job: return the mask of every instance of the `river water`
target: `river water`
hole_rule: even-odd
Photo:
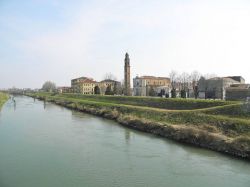
[[[169,140],[129,129],[121,126],[115,122],[90,115],[73,111],[50,103],[46,103],[23,96],[15,97],[16,103],[15,105],[11,99],[5,104],[0,113],[0,187],[114,187],[209,187],[250,187],[250,162],[237,159],[230,157],[211,151],[180,144]]]

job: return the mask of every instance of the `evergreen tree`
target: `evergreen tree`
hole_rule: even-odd
[[[157,94],[153,88],[152,86],[149,91],[149,96],[156,96]]]
[[[160,97],[165,96],[165,90],[163,89],[161,89],[160,93],[157,95]]]
[[[171,98],[176,98],[176,89],[172,89],[171,92]]]
[[[115,82],[114,85],[113,94],[117,94],[115,95],[119,94],[119,90],[117,82]]]
[[[185,90],[181,90],[181,98],[186,98],[186,91]]]
[[[199,95],[199,93],[198,86],[194,86],[194,95],[195,99],[197,99]]]
[[[105,92],[105,95],[114,95],[114,93],[111,88],[111,85],[108,85]]]
[[[94,89],[94,94],[100,94],[100,90],[99,86],[95,86]]]

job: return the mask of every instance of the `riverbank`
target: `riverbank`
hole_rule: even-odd
[[[8,100],[9,96],[7,94],[0,92],[0,109],[1,109],[4,103]]]
[[[239,157],[250,159],[250,114],[247,106],[236,102],[214,101],[195,100],[152,98],[125,97],[111,96],[87,96],[71,94],[59,94],[37,93],[35,94],[27,94],[28,96],[47,101],[72,109],[112,119],[127,127],[154,134],[181,142],[188,143],[197,146],[217,151]]]

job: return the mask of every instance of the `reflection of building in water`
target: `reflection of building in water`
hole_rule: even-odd
[[[84,118],[89,118],[88,114],[83,112],[80,112],[75,110],[71,110],[72,118],[73,119],[78,120]]]
[[[16,101],[14,99],[14,111],[16,111]]]
[[[130,132],[130,130],[129,129],[125,129],[125,137],[126,143],[129,143],[131,137]]]
[[[12,98],[14,108],[14,112],[16,109],[16,100],[14,99],[14,95]]]

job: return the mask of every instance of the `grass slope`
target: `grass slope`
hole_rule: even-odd
[[[215,101],[201,100],[153,98],[147,97],[142,98],[138,97],[106,96],[90,96],[71,94],[60,94],[38,93],[35,94],[30,94],[30,96],[54,102],[67,107],[114,119],[121,123],[129,124],[129,121],[135,124],[140,122],[144,124],[139,127],[143,130],[147,131],[149,130],[144,128],[150,128],[150,132],[157,128],[158,130],[157,134],[164,134],[163,131],[173,132],[173,139],[182,139],[183,141],[200,145],[205,143],[210,145],[202,145],[203,147],[216,146],[220,144],[221,148],[219,149],[229,149],[224,145],[229,145],[230,149],[233,149],[234,154],[242,154],[237,152],[243,151],[250,155],[250,110],[248,110],[247,106],[238,102]],[[229,150],[224,150],[221,152],[226,152]],[[172,137],[171,133],[168,137]],[[221,141],[225,143],[221,145]]]
[[[0,110],[2,106],[8,99],[8,95],[4,93],[0,92]]]
[[[62,94],[58,95],[58,96],[66,98],[72,98],[86,100],[91,101],[95,101],[108,103],[121,104],[137,106],[141,106],[159,108],[163,109],[176,110],[186,110],[199,109],[212,107],[217,106],[221,106],[238,103],[237,102],[216,100],[210,100],[190,99],[170,98],[148,97],[137,97],[115,96],[111,96],[93,95],[71,94]],[[50,96],[54,94],[46,93],[40,93],[37,95],[44,96]]]

